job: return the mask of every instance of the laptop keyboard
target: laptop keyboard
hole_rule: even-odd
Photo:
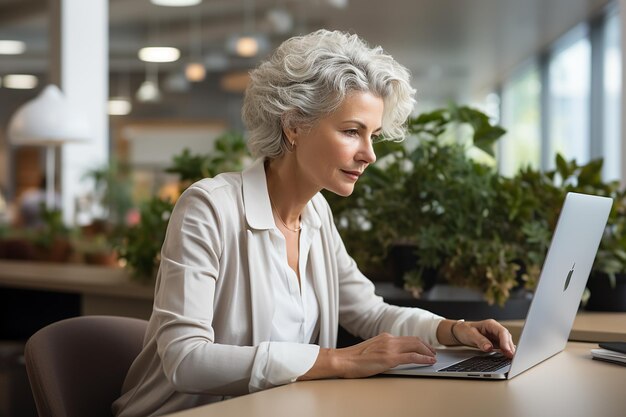
[[[504,355],[498,353],[487,356],[475,356],[447,367],[439,370],[438,372],[492,372],[511,364],[511,359],[505,357]]]

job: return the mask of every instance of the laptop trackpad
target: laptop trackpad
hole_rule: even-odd
[[[473,349],[456,349],[439,349],[436,356],[437,361],[434,365],[422,364],[406,364],[400,365],[391,369],[384,373],[391,374],[404,374],[409,375],[417,373],[421,373],[425,371],[429,373],[433,372],[474,356],[480,354],[480,351]]]

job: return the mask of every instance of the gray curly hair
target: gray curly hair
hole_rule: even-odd
[[[357,36],[337,31],[320,30],[304,36],[292,37],[281,44],[268,60],[250,73],[251,81],[246,90],[242,111],[242,119],[249,133],[248,146],[253,156],[272,159],[282,156],[287,150],[287,144],[283,137],[283,127],[311,127],[321,118],[337,110],[348,94],[355,91],[366,91],[382,98],[384,103],[382,133],[387,139],[402,140],[406,135],[405,123],[413,108],[415,90],[411,87],[409,71],[397,62],[380,47],[371,48]]]

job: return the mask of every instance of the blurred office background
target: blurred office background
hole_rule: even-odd
[[[152,288],[132,284],[115,256],[107,269],[85,269],[81,266],[35,266],[30,260],[53,260],[55,250],[66,250],[55,237],[69,235],[64,227],[80,228],[82,233],[71,235],[75,253],[65,252],[65,260],[75,264],[99,245],[111,252],[112,245],[100,241],[116,234],[97,234],[92,225],[114,214],[97,203],[115,197],[122,212],[115,224],[137,225],[138,207],[155,196],[176,198],[180,177],[165,170],[186,147],[194,154],[212,153],[216,138],[229,131],[243,132],[240,111],[249,72],[286,38],[322,28],[343,30],[359,34],[372,45],[379,45],[410,69],[418,101],[415,114],[455,104],[477,107],[509,132],[496,144],[497,170],[510,177],[523,167],[552,170],[556,153],[581,164],[604,157],[603,180],[626,180],[622,96],[623,75],[622,30],[626,0],[75,0],[0,0],[0,238],[11,237],[11,245],[0,244],[0,257],[30,262],[2,263],[0,295],[0,415],[35,415],[21,359],[24,340],[47,323],[80,314],[110,314],[146,317],[150,314]],[[50,84],[59,86],[71,108],[69,123],[83,122],[89,133],[77,138],[56,137],[54,145],[43,140],[23,140],[8,131],[25,127],[16,122],[16,113],[42,93],[51,98]],[[21,235],[18,228],[34,225],[28,210],[44,202],[44,190],[53,188],[46,205],[62,210],[62,218],[45,217],[45,236]],[[103,195],[98,180],[122,188],[130,194],[130,202],[120,202],[122,192]],[[46,125],[56,110],[49,108],[28,121],[32,130]],[[169,47],[165,55],[147,57],[145,47]],[[47,244],[45,253],[32,253],[32,241]],[[153,243],[156,255],[159,241],[136,241],[136,249]],[[124,167],[123,175],[109,176],[111,167]],[[168,208],[156,207],[157,221]]]
[[[380,45],[411,70],[418,100],[417,113],[453,103],[474,105],[484,111],[509,131],[497,146],[498,166],[502,174],[511,175],[524,165],[551,169],[556,151],[584,163],[592,158],[605,157],[605,179],[620,179],[624,177],[621,123],[622,73],[620,2],[604,0],[421,0],[389,0],[384,2],[360,0],[187,0],[187,7],[163,0],[93,0],[85,19],[105,19],[105,42],[92,33],[68,35],[96,48],[108,48],[101,81],[82,89],[104,90],[109,99],[105,130],[105,150],[95,164],[111,158],[129,163],[136,200],[167,186],[169,180],[163,169],[184,146],[198,152],[212,150],[211,139],[228,129],[241,130],[240,109],[248,72],[285,38],[320,28],[337,29],[358,33],[371,44]],[[48,0],[0,0],[0,188],[8,207],[29,189],[39,185],[46,169],[43,148],[11,145],[7,137],[8,122],[19,106],[35,97],[48,83],[61,84],[64,65],[80,65],[62,62],[58,36],[63,25],[59,10],[71,8],[72,1]],[[146,46],[176,47],[179,55],[173,62],[153,63],[140,60],[139,51]],[[77,221],[76,205],[82,189],[62,201],[72,213],[65,221]],[[57,150],[58,177],[71,169],[72,158]],[[56,178],[60,194],[81,178],[75,171],[70,179]],[[87,150],[88,144],[64,146]]]

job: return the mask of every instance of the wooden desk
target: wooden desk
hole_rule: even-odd
[[[75,264],[61,264],[0,260],[0,286],[4,287],[50,291],[54,292],[80,294],[81,298],[81,315],[106,314],[126,316],[147,319],[151,315],[154,289],[153,285],[143,285],[131,280],[127,271],[121,268],[104,267]]]
[[[622,341],[626,342],[626,313],[600,312],[589,312],[583,311],[577,315],[569,337],[570,341],[590,342],[617,341]],[[509,321],[502,321],[502,324],[506,326],[513,335],[514,340],[518,340],[525,320],[511,320]]]
[[[626,367],[591,360],[589,351],[596,345],[570,342],[565,351],[508,381],[459,380],[428,378],[376,377],[358,380],[332,380],[300,382],[173,414],[172,417],[238,417],[242,416],[303,417],[337,417],[354,416],[363,417],[466,416],[553,417],[557,416],[580,417],[617,417],[626,415],[626,397],[623,391],[623,385],[626,380]]]

